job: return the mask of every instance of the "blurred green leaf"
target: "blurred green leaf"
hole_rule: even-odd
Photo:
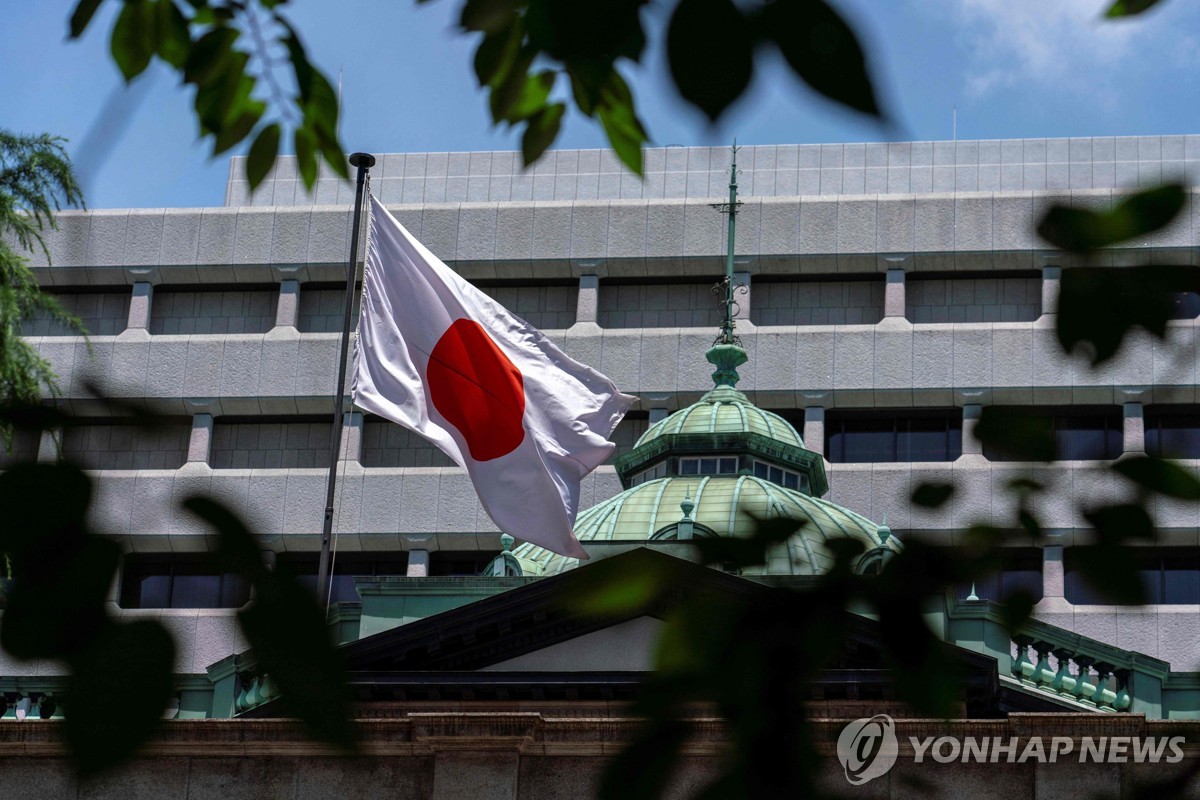
[[[184,81],[203,87],[226,68],[226,59],[231,54],[233,45],[240,35],[237,30],[226,27],[218,27],[201,36],[192,46],[184,65]]]
[[[643,176],[643,145],[647,140],[647,133],[636,115],[630,101],[625,103],[618,100],[606,103],[597,109],[597,113],[613,150],[621,161],[636,175]]]
[[[158,728],[172,693],[175,646],[170,636],[158,621],[140,620],[129,624],[107,623],[92,638],[87,647],[72,659],[72,673],[67,682],[64,703],[63,734],[71,750],[78,773],[85,777],[103,771],[131,756]]]
[[[1172,497],[1188,500],[1200,500],[1200,480],[1194,472],[1172,461],[1146,456],[1138,456],[1119,461],[1112,466],[1115,471],[1144,488]]]
[[[296,580],[279,573],[271,573],[254,583],[254,598],[250,605],[238,613],[243,632],[252,649],[259,668],[271,677],[280,688],[284,708],[303,722],[313,737],[345,748],[353,748],[358,736],[351,717],[344,662],[330,641],[325,615],[313,595]]]
[[[1136,559],[1129,558],[1117,545],[1088,545],[1072,547],[1071,554],[1074,567],[1088,584],[1102,597],[1115,604],[1124,605],[1143,605],[1147,600],[1146,590],[1141,580]]]
[[[699,108],[711,121],[715,121],[746,90],[753,72],[753,38],[748,20],[731,0],[679,0],[671,17],[667,33],[667,54],[672,77],[683,98]]]
[[[1083,516],[1097,532],[1099,543],[1104,545],[1124,543],[1127,539],[1153,539],[1155,534],[1155,526],[1148,512],[1142,505],[1135,503],[1122,503],[1085,510]]]
[[[1160,2],[1160,0],[1117,0],[1109,8],[1105,15],[1110,18],[1117,18],[1128,17],[1138,15],[1152,8]]]
[[[1060,248],[1071,252],[1086,253],[1160,230],[1171,222],[1184,208],[1187,198],[1185,187],[1178,184],[1169,184],[1139,192],[1125,199],[1108,212],[1097,212],[1086,209],[1057,205],[1049,210],[1038,225],[1037,232],[1043,239]]]
[[[281,129],[278,123],[271,123],[260,130],[249,151],[246,163],[246,175],[252,192],[258,187],[269,173],[277,157],[280,141]]]
[[[310,188],[316,183],[318,172],[318,164],[316,154],[316,143],[314,134],[305,127],[297,127],[293,134],[297,169],[306,187]]]
[[[1024,589],[1020,589],[1008,593],[1003,599],[1000,610],[1004,625],[1010,633],[1014,633],[1032,618],[1033,610],[1037,600],[1032,593]]]
[[[1058,450],[1053,421],[1045,412],[1030,409],[996,406],[984,406],[980,418],[974,429],[974,435],[980,442],[1013,460],[1051,462],[1057,458]]]
[[[754,523],[754,530],[750,537],[742,538],[728,537],[698,538],[691,541],[700,553],[702,564],[720,564],[735,568],[740,568],[765,564],[772,546],[785,542],[800,530],[806,521],[785,517],[760,518],[749,515]]]
[[[650,569],[614,574],[610,571],[592,569],[585,573],[581,573],[573,592],[570,603],[572,608],[581,613],[598,616],[617,616],[631,613],[648,611],[669,587],[669,576],[659,571]]]
[[[101,628],[107,617],[107,598],[119,564],[120,548],[114,541],[70,529],[56,532],[43,531],[41,537],[14,559],[15,581],[9,593],[0,631],[0,644],[16,658],[69,658],[88,646],[95,631]]]
[[[572,69],[589,62],[603,71],[610,70],[617,59],[639,60],[646,42],[640,19],[640,10],[649,0],[607,0],[601,3],[566,0],[528,0],[523,21],[528,32],[530,45]]]
[[[76,466],[68,464],[34,464],[26,463],[14,466],[0,473],[0,549],[20,561],[48,537],[61,537],[65,531],[78,536],[93,494],[91,479]]]
[[[69,20],[69,38],[78,38],[85,30],[92,20],[103,0],[80,0],[75,7]]]
[[[854,110],[877,117],[882,114],[870,75],[864,51],[854,31],[829,3],[822,0],[774,0],[762,8],[761,27],[763,36],[774,41],[795,73],[817,92]]]
[[[598,792],[598,800],[657,800],[662,797],[676,766],[689,732],[687,722],[678,719],[658,718],[646,726],[631,742],[620,750],[604,768]]]
[[[522,151],[523,163],[527,166],[533,163],[554,141],[558,134],[565,111],[565,105],[561,103],[556,103],[548,106],[527,120],[527,128],[522,137]]]
[[[502,30],[507,26],[522,6],[526,5],[527,0],[466,0],[463,6],[460,18],[460,23],[465,30],[492,33]]]
[[[505,29],[485,36],[478,47],[473,60],[474,69],[481,87],[498,85],[507,75],[521,47],[521,31],[518,25],[514,23]]]
[[[549,69],[534,75],[528,75],[525,80],[521,91],[512,104],[501,112],[504,120],[513,123],[529,118],[540,112],[546,107],[548,98],[556,80],[557,74]]]
[[[284,707],[302,721],[315,738],[347,748],[354,746],[357,735],[351,720],[344,665],[341,656],[331,643],[322,608],[312,594],[293,577],[282,572],[270,572],[265,569],[257,542],[239,518],[221,505],[202,497],[189,497],[183,505],[217,529],[219,538],[218,553],[224,562],[249,580],[253,588],[253,601],[237,615],[259,668],[279,686]]]
[[[941,506],[951,497],[955,490],[955,485],[946,483],[920,483],[911,495],[911,502],[915,505],[926,508],[937,508]]]
[[[110,47],[112,57],[127,82],[141,74],[148,66],[156,50],[155,35],[157,25],[156,12],[153,4],[147,0],[126,0],[112,31]]]
[[[1022,528],[1033,538],[1035,542],[1040,540],[1043,532],[1040,524],[1034,515],[1027,508],[1020,508],[1017,515],[1018,521]]]
[[[1167,322],[1173,317],[1176,298],[1183,292],[1200,291],[1200,268],[1185,266],[1145,266],[1129,268],[1069,268],[1062,271],[1056,330],[1059,341],[1065,352],[1070,353],[1083,346],[1087,346],[1093,366],[1100,365],[1115,356],[1126,335],[1139,326],[1160,339],[1166,336]]]
[[[183,68],[191,48],[191,40],[188,21],[172,0],[160,0],[157,4],[156,20],[157,26],[156,36],[157,42],[156,49],[159,56],[172,67],[178,70]]]

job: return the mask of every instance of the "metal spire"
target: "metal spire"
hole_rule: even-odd
[[[722,294],[723,316],[718,337],[714,344],[740,344],[734,332],[735,301],[734,296],[738,288],[734,283],[734,257],[736,237],[736,217],[741,204],[737,198],[738,189],[736,156],[738,149],[735,139],[731,149],[731,158],[729,192],[729,199],[727,203],[712,204],[712,207],[728,215],[727,251],[724,278],[713,289],[714,294]]]
[[[735,293],[740,292],[745,294],[747,290],[744,285],[734,285],[734,257],[736,237],[736,217],[741,204],[737,198],[737,171],[736,156],[738,149],[735,139],[731,149],[729,199],[727,203],[712,204],[713,208],[728,215],[727,249],[724,278],[712,288],[713,293],[721,297],[722,317],[718,336],[705,357],[718,369],[712,374],[716,386],[735,386],[739,378],[736,367],[746,362],[747,357],[735,332]]]

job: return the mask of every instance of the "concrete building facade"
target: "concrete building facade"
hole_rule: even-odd
[[[1200,464],[1200,416],[1195,339],[1200,298],[1182,297],[1166,343],[1136,337],[1116,361],[1097,370],[1061,353],[1053,330],[1063,258],[1033,233],[1040,212],[1056,201],[1106,207],[1128,189],[1200,176],[1200,136],[1145,137],[744,147],[738,154],[742,197],[735,248],[739,335],[749,356],[738,387],[752,403],[793,423],[808,449],[824,455],[831,501],[887,526],[901,542],[914,536],[952,545],[971,522],[1013,518],[1015,500],[1005,484],[1032,468],[1048,490],[1040,516],[1054,543],[1036,550],[1014,546],[1012,567],[979,594],[997,600],[1004,580],[1038,590],[1037,620],[1082,647],[1150,658],[1162,685],[1148,713],[1169,716],[1160,692],[1176,692],[1175,709],[1200,702],[1200,505],[1156,500],[1162,539],[1143,554],[1158,603],[1134,609],[1094,604],[1073,573],[1070,552],[1086,528],[1079,508],[1126,492],[1107,468],[1112,459],[1150,449]],[[304,193],[290,158],[281,158],[272,176],[251,196],[233,159],[224,208],[64,212],[48,240],[54,265],[33,259],[38,279],[92,330],[90,342],[39,320],[26,333],[62,378],[62,405],[80,418],[57,437],[19,438],[0,464],[65,455],[90,469],[96,480],[94,528],[119,540],[127,554],[123,579],[112,595],[123,616],[160,618],[180,643],[177,673],[198,679],[244,648],[225,594],[211,601],[189,571],[189,555],[213,548],[212,533],[178,506],[181,497],[208,492],[242,514],[277,555],[307,570],[319,548],[345,264],[349,246],[353,187],[323,173],[312,196]],[[711,286],[724,267],[726,226],[713,204],[727,195],[729,150],[703,147],[648,149],[644,181],[625,173],[608,151],[556,151],[525,172],[514,152],[383,155],[372,173],[372,189],[406,227],[447,264],[641,401],[613,435],[619,457],[653,424],[698,400],[712,386],[704,356],[721,317]],[[501,549],[500,535],[479,505],[468,478],[436,449],[393,425],[355,412],[345,418],[335,528],[340,571],[334,599],[357,601],[354,577],[476,575]],[[983,450],[971,431],[985,405],[1052,407],[1068,459],[1048,466],[1015,463]],[[1103,264],[1194,263],[1200,246],[1200,208],[1194,204],[1169,229],[1101,255]],[[137,401],[163,414],[167,424],[152,432],[135,429],[91,398],[89,380],[110,396]],[[954,482],[955,502],[938,513],[913,507],[907,498],[920,481]],[[584,482],[581,509],[601,503],[622,491],[615,467],[605,466]],[[0,690],[23,692],[32,669],[0,656]],[[979,615],[953,616],[961,597],[949,598],[944,633],[954,639]],[[55,666],[39,665],[31,674],[54,682]]]

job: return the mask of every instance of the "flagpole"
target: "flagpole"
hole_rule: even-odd
[[[321,551],[317,579],[318,600],[324,600],[328,609],[330,558],[337,470],[342,440],[344,407],[345,379],[347,368],[351,321],[357,274],[358,244],[367,174],[376,161],[372,154],[357,152],[349,156],[349,163],[357,169],[356,195],[349,257],[347,267],[346,287],[334,416],[331,434],[331,448],[323,526]]]

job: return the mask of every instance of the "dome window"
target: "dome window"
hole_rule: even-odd
[[[680,475],[733,475],[738,473],[738,459],[734,457],[712,458],[680,458]]]
[[[809,482],[807,476],[797,472],[779,467],[756,459],[753,463],[753,473],[755,477],[769,481],[785,488],[809,492]]]

